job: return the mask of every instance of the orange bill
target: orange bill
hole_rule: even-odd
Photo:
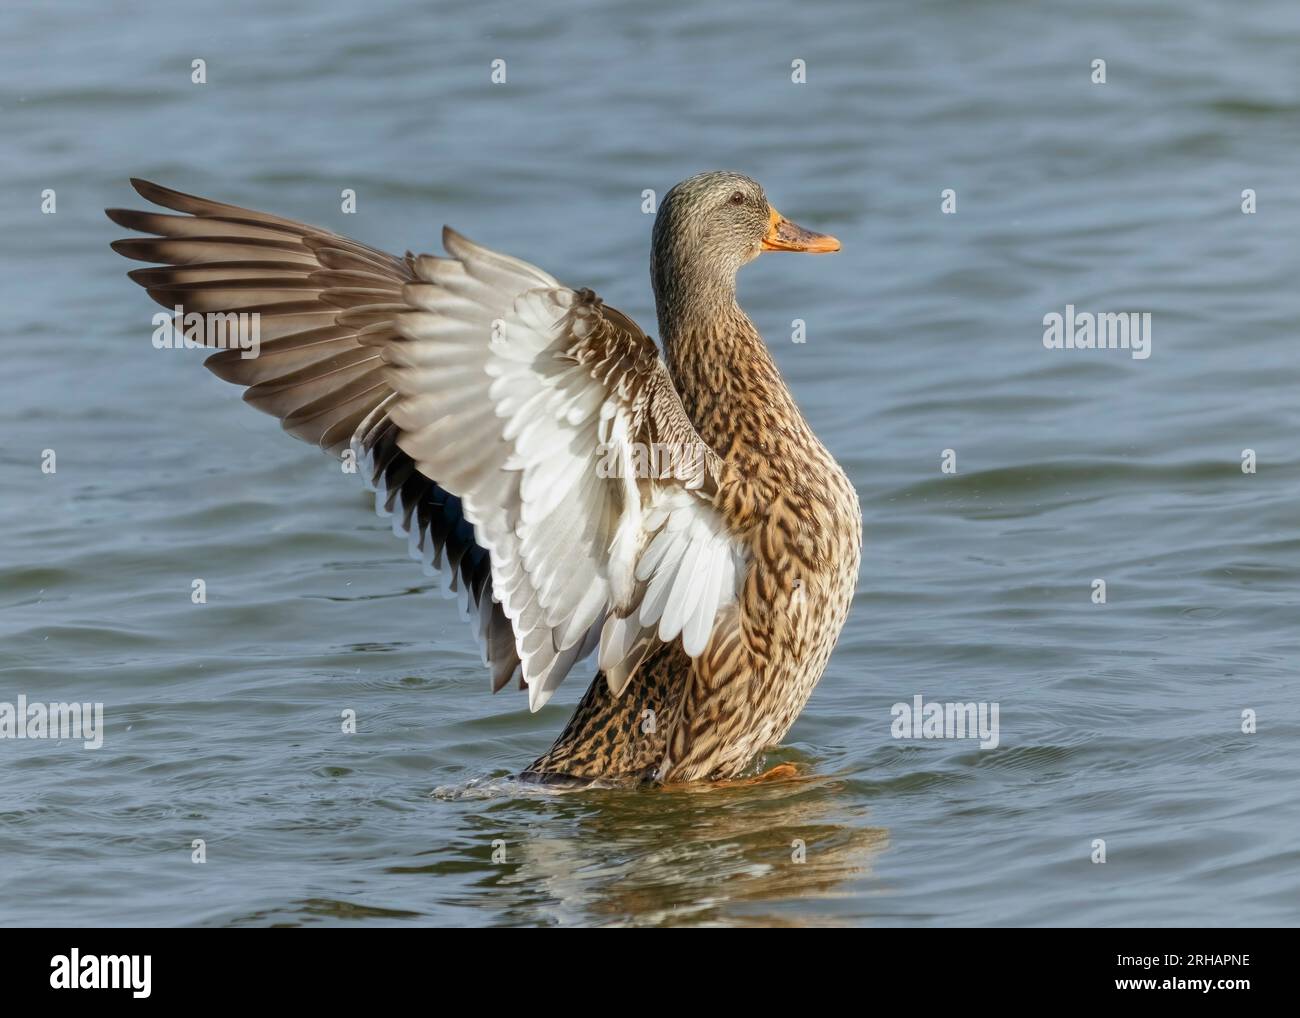
[[[774,209],[771,209],[769,229],[762,241],[762,249],[770,251],[792,251],[812,253],[826,253],[839,251],[842,245],[835,237],[810,231],[788,220]]]

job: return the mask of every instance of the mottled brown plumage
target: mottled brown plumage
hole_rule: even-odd
[[[753,558],[738,607],[716,625],[705,655],[692,662],[676,645],[663,645],[648,658],[620,699],[613,698],[598,675],[557,744],[530,769],[588,776],[653,774],[665,781],[734,777],[761,750],[777,744],[797,718],[822,673],[848,613],[856,582],[862,535],[859,502],[851,482],[809,428],[756,329],[735,301],[735,255],[710,262],[708,229],[676,221],[682,201],[690,218],[709,207],[708,194],[736,186],[747,191],[768,222],[768,203],[754,182],[709,176],[686,182],[667,197],[656,226],[653,271],[659,322],[670,376],[696,432],[728,465],[727,477],[714,500],[730,527],[745,540]],[[655,711],[655,733],[641,732],[645,710]],[[731,248],[747,252],[744,233]]]
[[[156,236],[115,243],[119,253],[164,265],[131,273],[161,304],[191,311],[257,311],[262,321],[262,351],[255,359],[227,349],[207,361],[220,376],[248,387],[245,400],[281,419],[286,430],[337,454],[358,456],[416,555],[444,573],[473,621],[495,691],[517,676],[537,710],[577,661],[600,646],[600,670],[556,744],[524,773],[544,780],[650,779],[668,782],[733,777],[787,733],[821,675],[849,609],[860,555],[861,521],[855,490],[804,420],[759,335],[735,301],[735,272],[762,250],[836,250],[838,242],[797,228],[774,213],[757,183],[735,173],[691,177],[666,195],[653,230],[652,274],[665,361],[644,331],[588,290],[570,290],[534,267],[444,233],[449,257],[390,256],[316,228],[136,182],[140,194],[185,216],[109,210],[115,222]],[[651,447],[683,453],[664,471],[637,457]]]

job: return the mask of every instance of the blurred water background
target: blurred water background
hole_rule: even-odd
[[[1300,492],[1296,366],[1300,7],[1282,0],[1064,4],[654,3],[146,3],[6,4],[0,36],[0,305],[0,699],[103,701],[105,745],[0,740],[0,924],[480,924],[1290,925],[1300,914],[1298,815]],[[442,222],[585,286],[653,330],[643,193],[712,167],[751,173],[789,217],[844,241],[836,258],[764,257],[742,273],[741,300],[767,338],[808,418],[859,487],[867,535],[856,607],[819,690],[772,762],[795,762],[800,779],[729,790],[539,793],[506,780],[555,737],[591,671],[582,667],[538,716],[519,694],[491,695],[467,630],[337,465],[282,434],[200,366],[201,355],[151,347],[153,304],[126,277],[104,206],[138,206],[129,175],[312,222],[391,250],[435,250]],[[891,705],[925,699],[999,704],[1000,746],[892,738]],[[1065,308],[1152,314],[1152,353],[1044,349],[1042,318]],[[207,581],[208,604],[191,604],[192,578]],[[358,734],[340,734],[343,709],[357,711]],[[341,213],[341,189],[357,191],[357,214]],[[44,189],[57,191],[57,214],[40,214]],[[192,60],[207,61],[207,84],[191,83]],[[790,342],[792,319],[807,322],[807,343]],[[957,474],[940,473],[942,450],[955,450]],[[1242,711],[1257,711],[1258,733],[1242,734]]]

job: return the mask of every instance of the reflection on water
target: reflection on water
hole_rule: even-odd
[[[873,858],[887,846],[887,831],[865,824],[866,810],[846,795],[844,782],[820,775],[724,788],[617,790],[545,793],[512,804],[518,812],[532,815],[532,823],[513,822],[504,832],[489,811],[466,818],[469,835],[455,862],[480,876],[480,886],[517,899],[505,907],[506,922],[574,923],[658,925],[681,923],[806,923],[819,921],[816,900],[847,893],[849,883],[868,874]],[[491,861],[504,841],[505,862]],[[421,868],[393,867],[390,872],[422,872]]]

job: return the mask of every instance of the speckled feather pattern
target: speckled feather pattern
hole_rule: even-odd
[[[861,519],[855,490],[803,418],[763,342],[735,301],[735,272],[757,255],[772,213],[760,186],[739,174],[713,173],[689,179],[667,194],[655,222],[651,272],[665,357],[644,331],[589,290],[569,290],[540,270],[443,232],[450,256],[391,256],[317,228],[136,181],[140,194],[182,216],[110,209],[110,219],[151,236],[114,243],[120,254],[163,265],[131,274],[163,306],[261,314],[264,344],[256,360],[226,350],[206,362],[222,378],[248,387],[245,400],[280,419],[288,432],[338,455],[351,446],[416,557],[443,573],[475,628],[495,690],[527,679],[539,647],[556,672],[538,671],[529,695],[550,691],[601,636],[602,622],[628,625],[631,649],[597,674],[558,741],[524,773],[547,780],[695,780],[733,777],[787,733],[821,676],[849,609],[860,559]],[[496,430],[493,400],[561,384],[573,407],[602,404],[625,442],[704,449],[690,470],[673,478],[638,478],[605,489],[583,480],[587,533],[601,535],[584,549],[594,583],[609,584],[609,599],[594,619],[548,615],[558,582],[518,566],[519,543],[531,539],[519,523],[521,466],[506,467],[511,439],[472,447],[458,460],[438,416],[459,405],[464,427]],[[663,505],[661,548],[692,546],[699,558],[681,552],[672,574],[617,557],[608,526],[651,517]],[[515,340],[491,351],[478,330],[512,307]],[[737,583],[719,588],[692,580],[691,570],[710,554]],[[536,418],[557,436],[543,451],[563,451],[582,438],[560,419]],[[471,525],[461,495],[477,499],[479,517],[496,504],[496,552],[481,517]],[[480,361],[501,356],[510,383],[497,398]],[[499,578],[536,597],[512,615]],[[657,530],[636,529],[631,552],[650,560]],[[673,577],[660,606],[648,592],[662,576]],[[425,370],[450,356],[457,370]],[[561,647],[560,631],[586,637]],[[518,342],[541,352],[520,359]]]
[[[739,606],[717,625],[704,655],[692,662],[677,645],[661,646],[648,657],[621,696],[614,699],[598,674],[555,746],[528,769],[530,773],[592,778],[653,778],[676,781],[731,777],[741,772],[757,753],[778,743],[794,723],[822,674],[847,615],[856,585],[862,537],[860,508],[853,485],[808,427],[753,325],[738,310],[713,330],[673,335],[667,345],[669,370],[688,415],[700,435],[730,467],[713,503],[736,532],[744,535],[753,557]]]
[[[617,699],[598,674],[554,747],[529,768],[530,773],[593,778],[653,778],[667,782],[734,777],[760,752],[778,743],[792,726],[821,677],[848,613],[856,585],[862,539],[861,511],[854,487],[804,419],[756,328],[735,302],[735,271],[758,252],[746,250],[747,238],[761,236],[770,208],[758,184],[738,175],[709,174],[684,182],[667,195],[656,222],[652,254],[652,277],[669,375],[695,432],[726,464],[713,504],[751,552],[751,563],[739,604],[717,623],[704,654],[692,661],[676,643],[655,649]],[[718,220],[707,193],[734,189],[747,195],[754,215]]]

